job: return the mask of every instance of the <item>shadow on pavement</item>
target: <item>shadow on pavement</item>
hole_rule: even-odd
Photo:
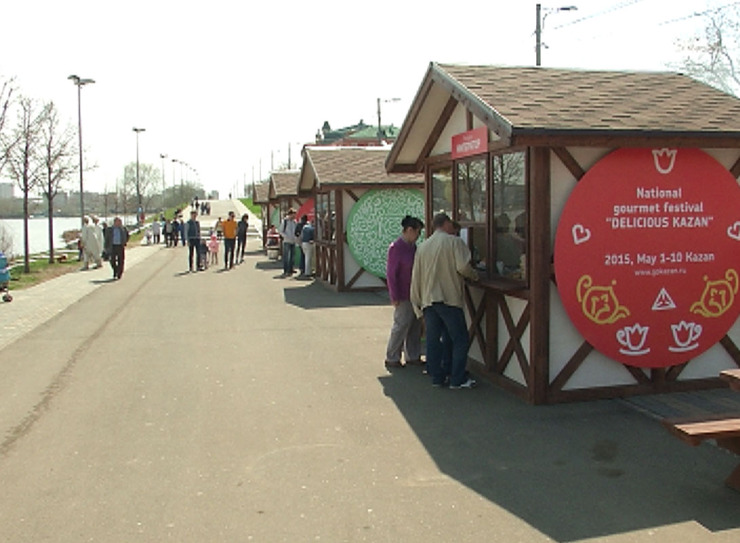
[[[105,284],[115,282],[115,280],[112,276],[108,278],[104,279],[96,279],[89,281],[93,284]]]
[[[712,446],[690,447],[671,436],[654,420],[630,408],[619,400],[535,407],[485,382],[474,390],[433,389],[428,379],[406,369],[378,379],[386,396],[391,398],[442,472],[513,514],[556,541],[564,542],[610,535],[694,520],[713,532],[740,527],[740,494],[725,487],[723,481],[737,463],[737,457]]]
[[[310,283],[293,278],[287,278],[284,290],[284,294],[286,303],[305,309],[337,308],[342,307],[371,306],[383,306],[388,304],[387,295],[384,299],[383,294],[368,292],[336,292],[316,281]]]

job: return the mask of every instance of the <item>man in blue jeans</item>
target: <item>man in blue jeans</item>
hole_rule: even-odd
[[[278,231],[282,239],[283,247],[283,277],[289,277],[293,275],[294,270],[295,246],[297,241],[295,217],[296,213],[294,209],[290,208],[287,213],[286,217],[282,220]]]
[[[413,265],[410,298],[416,314],[424,317],[426,328],[426,351],[427,369],[434,387],[444,386],[446,375],[441,363],[444,347],[441,336],[449,337],[452,350],[449,379],[450,389],[466,389],[475,387],[476,382],[467,375],[466,368],[468,348],[468,335],[463,306],[464,301],[463,292],[465,278],[476,281],[479,277],[471,264],[471,254],[465,242],[455,234],[454,224],[446,213],[435,214],[432,223],[435,232],[418,247]]]

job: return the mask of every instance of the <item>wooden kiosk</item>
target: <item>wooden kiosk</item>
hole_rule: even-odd
[[[316,277],[339,291],[384,290],[385,261],[388,245],[401,234],[400,223],[405,214],[423,215],[423,178],[420,174],[390,175],[385,171],[385,162],[388,152],[388,147],[371,147],[305,146],[303,150],[303,164],[300,174],[299,195],[315,197],[316,215]]]
[[[261,217],[262,231],[260,232],[263,248],[266,244],[266,234],[269,227],[269,188],[270,190],[269,182],[263,182],[258,184],[253,184],[252,191],[252,200],[255,205],[260,205],[261,211]]]
[[[459,221],[483,280],[465,287],[470,339],[469,360],[482,374],[538,404],[716,387],[720,371],[740,366],[740,294],[738,290],[740,250],[740,100],[679,74],[582,71],[535,68],[442,65],[431,63],[385,165],[390,173],[424,173],[427,217],[443,210]]]

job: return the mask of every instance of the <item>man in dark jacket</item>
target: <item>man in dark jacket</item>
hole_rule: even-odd
[[[247,239],[248,223],[248,214],[243,214],[238,224],[237,231],[237,240],[236,255],[238,264],[244,262],[244,255],[246,248]]]
[[[105,230],[105,249],[110,258],[110,262],[113,272],[113,279],[121,279],[124,269],[125,247],[127,243],[129,236],[127,229],[123,225],[122,221],[120,217],[115,217],[112,226]]]
[[[188,243],[189,255],[189,272],[197,271],[198,267],[197,259],[201,236],[199,221],[197,219],[197,211],[191,211],[190,218],[184,226],[186,231],[186,235]],[[194,253],[196,260],[194,269],[193,261]]]

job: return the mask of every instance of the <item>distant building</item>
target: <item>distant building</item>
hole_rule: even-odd
[[[316,135],[316,144],[320,145],[343,146],[376,146],[385,143],[392,143],[397,139],[400,129],[391,125],[384,125],[380,127],[380,134],[378,134],[378,126],[365,124],[362,119],[357,124],[335,130],[331,129],[329,122],[326,121]]]
[[[0,183],[0,199],[11,199],[14,197],[13,188],[13,183]]]

